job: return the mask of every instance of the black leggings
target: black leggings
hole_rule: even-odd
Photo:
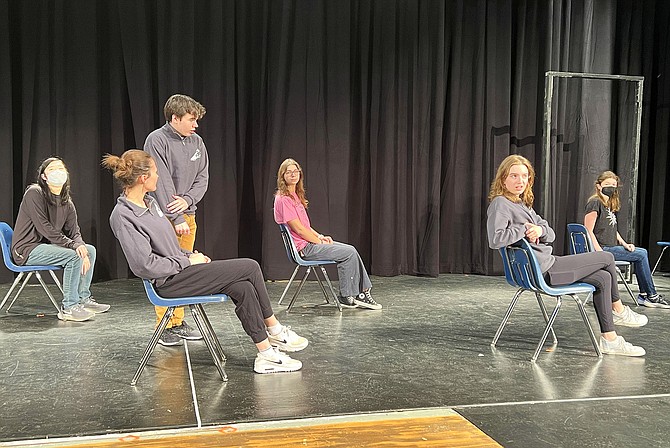
[[[616,267],[613,255],[609,252],[600,251],[566,256],[557,256],[553,265],[546,273],[549,277],[549,283],[555,286],[566,285],[580,281],[593,285],[596,289],[593,295],[593,300],[601,331],[606,332],[614,331],[612,308],[612,303],[620,300],[618,288]]]
[[[271,317],[273,313],[261,270],[257,262],[251,259],[231,259],[229,260],[219,260],[190,266],[170,278],[161,286],[156,288],[160,295],[167,298],[172,298],[224,293],[228,295],[236,305],[236,313],[245,331],[252,339],[255,344],[267,339],[266,326],[263,319]]]

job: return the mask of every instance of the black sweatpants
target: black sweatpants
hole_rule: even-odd
[[[600,251],[566,256],[555,256],[556,260],[552,267],[545,273],[549,275],[549,283],[554,286],[566,285],[580,281],[593,285],[596,289],[593,295],[593,301],[600,326],[601,332],[609,332],[615,330],[613,322],[612,303],[620,299],[618,290],[616,266],[613,255],[608,252]]]
[[[162,286],[156,288],[160,295],[167,298],[173,298],[223,293],[229,295],[236,307],[235,311],[245,331],[252,339],[255,344],[267,339],[267,334],[264,319],[271,317],[273,313],[261,270],[256,260],[241,258],[243,259],[218,260],[206,263],[189,266],[168,279]]]

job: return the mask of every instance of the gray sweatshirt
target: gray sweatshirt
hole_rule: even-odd
[[[25,265],[31,251],[40,244],[53,244],[65,248],[76,249],[85,243],[81,236],[74,204],[71,200],[63,206],[60,202],[60,198],[51,193],[53,204],[48,201],[39,185],[34,184],[29,186],[24,194],[16,221],[11,246],[12,257],[17,265]]]
[[[139,278],[155,280],[156,286],[162,286],[168,277],[178,273],[191,264],[188,256],[190,252],[183,250],[179,247],[174,229],[159,207],[155,199],[149,195],[145,196],[146,209],[127,200],[125,196],[121,194],[110,216],[110,225],[115,236],[120,243],[131,270]]]
[[[552,254],[552,247],[546,244],[555,241],[555,233],[548,223],[533,210],[522,203],[515,203],[503,196],[497,196],[491,202],[487,211],[487,232],[490,249],[498,249],[510,245],[524,238],[526,229],[525,222],[540,226],[543,230],[539,244],[530,244],[534,250],[543,273],[548,271],[555,262],[555,258]]]
[[[182,136],[167,122],[165,125],[149,134],[144,145],[144,150],[152,156],[157,166],[159,177],[156,190],[154,194],[162,210],[167,210],[167,204],[174,200],[173,195],[182,196],[190,206],[182,214],[166,213],[167,217],[176,225],[185,222],[183,214],[195,214],[197,204],[203,198],[208,186],[208,155],[202,138],[196,134],[186,137]]]

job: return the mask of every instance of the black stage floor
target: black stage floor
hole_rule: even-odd
[[[641,329],[619,328],[624,338],[647,349],[645,358],[596,357],[574,303],[567,298],[554,326],[560,342],[556,350],[543,352],[535,365],[529,361],[544,324],[534,296],[523,296],[496,350],[489,344],[514,291],[501,277],[442,275],[437,279],[412,277],[373,278],[375,298],[385,306],[382,311],[346,310],[341,314],[331,308],[296,308],[287,316],[281,307],[275,307],[278,318],[311,341],[308,348],[294,356],[305,363],[302,372],[258,376],[252,370],[256,349],[240,327],[232,303],[205,306],[226,353],[229,382],[222,383],[203,342],[189,342],[186,347],[158,347],[135,388],[129,385],[153,328],[154,314],[138,280],[122,280],[93,284],[93,292],[99,301],[112,304],[111,311],[85,323],[60,322],[38,285],[27,288],[9,313],[0,316],[0,441],[64,436],[130,432],[143,429],[172,428],[412,409],[453,408],[501,444],[508,447],[577,446],[669,447],[667,417],[670,410],[670,352],[670,310],[639,309],[649,317],[649,324]],[[297,304],[322,300],[316,283],[307,284]],[[271,297],[277,299],[286,283],[267,283]],[[668,293],[669,277],[655,276],[660,293]],[[598,329],[594,310],[587,308],[593,327]],[[1,297],[10,285],[0,285]]]

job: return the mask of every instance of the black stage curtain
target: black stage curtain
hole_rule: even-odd
[[[124,278],[130,274],[107,223],[118,192],[109,174],[98,167],[102,155],[142,146],[147,133],[163,124],[161,107],[173,92],[192,95],[209,109],[199,128],[211,158],[209,190],[199,208],[197,248],[215,258],[246,256],[260,261],[267,278],[287,278],[290,271],[271,213],[278,163],[291,156],[303,163],[314,228],[355,245],[372,274],[500,273],[499,255],[487,247],[485,228],[488,187],[500,160],[516,151],[534,160],[541,178],[544,73],[548,70],[645,75],[644,116],[639,186],[638,243],[649,248],[659,239],[670,238],[670,215],[664,211],[668,196],[668,130],[670,122],[670,4],[664,0],[627,1],[583,0],[460,0],[448,1],[386,0],[182,1],[0,0],[0,143],[5,163],[0,164],[1,219],[13,223],[25,186],[33,180],[38,162],[53,153],[64,158],[72,173],[74,197],[84,238],[99,248],[96,279]],[[567,219],[579,216],[585,198],[571,198],[556,190]],[[570,184],[571,161],[557,160],[555,166],[563,183]],[[617,147],[606,156],[615,162]]]

